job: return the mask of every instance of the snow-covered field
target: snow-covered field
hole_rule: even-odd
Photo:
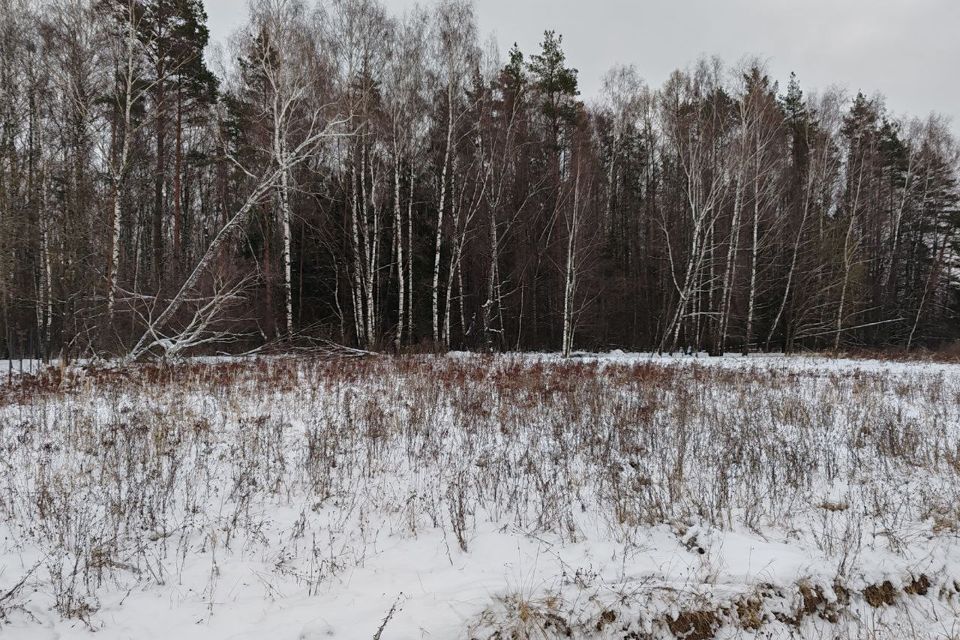
[[[616,353],[564,361],[552,356],[428,356],[327,361],[282,358],[91,371],[55,370],[0,386],[0,638],[289,638],[293,639],[512,638],[960,638],[960,365],[772,357],[671,358]]]

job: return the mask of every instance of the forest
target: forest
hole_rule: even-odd
[[[732,352],[941,347],[959,338],[960,146],[946,117],[901,117],[888,111],[881,94],[804,87],[796,76],[774,79],[761,61],[703,58],[678,69],[659,87],[647,86],[641,67],[613,66],[598,96],[581,96],[576,61],[566,59],[562,35],[547,29],[537,51],[502,50],[477,29],[477,8],[467,0],[446,0],[396,16],[377,0],[253,0],[246,22],[226,43],[211,43],[202,0],[0,0],[0,358],[124,356],[130,358],[336,345],[365,350],[627,350]]]

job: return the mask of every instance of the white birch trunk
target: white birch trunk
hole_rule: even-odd
[[[577,236],[579,229],[579,189],[580,171],[578,162],[574,188],[574,196],[572,217],[568,226],[568,237],[565,274],[563,330],[563,358],[569,358],[572,352],[574,335],[573,309],[576,281]]]
[[[451,83],[447,88],[448,116],[445,152],[441,175],[440,191],[435,244],[432,290],[432,323],[434,343],[439,344],[440,340],[439,291],[439,286],[442,236],[448,166],[450,157],[453,131],[453,105],[452,96],[453,88]]]
[[[403,343],[405,311],[405,272],[403,238],[402,212],[400,198],[401,191],[400,184],[400,169],[399,154],[395,152],[396,156],[394,170],[394,221],[398,283],[398,327],[396,337],[396,350],[399,351]]]
[[[758,147],[755,162],[754,189],[754,200],[752,226],[751,247],[750,278],[748,297],[748,311],[745,337],[742,351],[743,355],[747,355],[752,341],[756,294],[757,264],[758,250],[759,220],[761,196],[760,187],[760,170],[761,156],[758,142]]]
[[[288,338],[293,335],[291,252],[291,213],[289,193],[290,189],[290,183],[289,168],[281,171],[279,193],[283,242],[284,284],[285,306],[285,330]],[[281,138],[279,142],[281,164],[286,165],[284,144]]]
[[[130,150],[131,118],[133,99],[134,67],[134,48],[135,37],[133,16],[131,14],[128,24],[124,96],[122,138],[120,156],[111,167],[113,190],[113,205],[111,247],[111,256],[109,268],[108,301],[108,318],[112,322],[115,310],[115,302],[118,285],[122,215],[123,184]]]

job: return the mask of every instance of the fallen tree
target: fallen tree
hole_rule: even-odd
[[[217,257],[237,231],[242,227],[257,204],[275,188],[283,176],[288,174],[294,167],[313,156],[323,142],[333,137],[348,135],[341,129],[349,121],[344,118],[337,118],[322,124],[320,112],[313,114],[306,134],[298,145],[282,157],[264,174],[256,176],[231,157],[231,160],[249,176],[256,180],[256,185],[247,197],[244,203],[220,229],[175,295],[166,302],[159,314],[147,319],[146,326],[141,336],[123,359],[126,363],[138,360],[157,348],[167,354],[172,347],[178,352],[196,342],[190,338],[192,334],[205,335],[205,342],[209,342],[209,336],[204,333],[224,308],[225,297],[236,295],[235,288],[214,295],[210,301],[196,309],[194,316],[185,328],[173,334],[164,331],[177,312],[181,310],[188,300],[198,297],[196,289],[203,276],[209,272]],[[197,327],[203,329],[198,334]]]

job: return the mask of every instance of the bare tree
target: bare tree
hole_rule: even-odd
[[[740,100],[740,126],[749,146],[748,154],[752,184],[752,211],[747,314],[743,351],[745,356],[752,347],[758,283],[758,261],[761,239],[761,223],[765,213],[779,198],[777,174],[782,155],[776,147],[782,131],[782,117],[776,102],[775,89],[759,65],[754,62],[748,70],[741,73],[745,85]]]
[[[265,115],[271,131],[270,155],[275,166],[285,168],[280,173],[276,193],[281,228],[284,296],[284,326],[287,337],[293,335],[292,240],[291,230],[292,210],[291,199],[295,188],[292,170],[297,165],[288,158],[298,135],[302,135],[303,119],[310,117],[311,104],[319,98],[313,88],[324,71],[317,59],[316,48],[307,19],[305,6],[298,0],[258,0],[251,8],[252,29],[257,39],[254,48],[255,63],[259,73],[266,82],[267,94]]]
[[[448,185],[455,127],[464,111],[462,96],[475,53],[476,30],[472,6],[463,0],[444,0],[437,8],[433,36],[433,41],[439,66],[438,73],[444,86],[445,106],[445,139],[439,186],[432,286],[432,306],[433,338],[435,343],[441,342],[440,291],[440,271],[445,209],[447,205]]]
[[[394,45],[396,52],[387,59],[384,95],[389,121],[389,130],[393,159],[393,189],[394,227],[393,240],[396,257],[396,268],[398,287],[398,325],[395,338],[395,346],[398,350],[411,329],[409,325],[407,287],[413,288],[409,272],[412,267],[409,227],[412,223],[413,189],[414,178],[412,173],[416,160],[414,154],[419,147],[419,138],[423,129],[423,115],[427,100],[423,93],[425,86],[425,60],[428,19],[424,12],[415,11],[396,24]],[[411,192],[406,206],[408,218],[405,223],[401,184],[404,164],[410,167],[409,179]],[[409,231],[405,240],[404,229]]]
[[[720,63],[702,61],[693,74],[675,73],[669,82],[661,99],[665,127],[685,179],[685,198],[689,216],[687,258],[682,271],[682,279],[678,280],[674,249],[667,221],[661,222],[669,258],[671,278],[678,295],[678,300],[660,343],[661,350],[667,347],[676,348],[683,323],[687,316],[691,302],[698,293],[699,276],[707,256],[707,238],[720,213],[720,205],[728,188],[726,167],[728,149],[724,143],[727,135],[727,124],[720,99]]]

